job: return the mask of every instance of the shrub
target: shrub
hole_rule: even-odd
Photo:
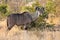
[[[6,10],[7,6],[5,5],[0,5],[0,12],[4,14],[7,13],[7,8]]]
[[[56,5],[54,1],[50,0],[48,0],[45,7],[47,12],[50,13],[55,13],[56,11]]]
[[[1,5],[0,6],[0,20],[6,18],[7,15],[9,15],[8,5],[3,4]]]

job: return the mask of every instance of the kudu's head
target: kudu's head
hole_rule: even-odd
[[[43,7],[39,8],[41,7],[36,7],[35,9],[38,16],[43,14],[44,12],[44,8]]]

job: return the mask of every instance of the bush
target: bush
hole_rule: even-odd
[[[7,8],[6,10],[7,6],[5,5],[0,5],[0,12],[4,14],[7,13]]]
[[[50,0],[48,1],[47,2],[45,8],[46,8],[45,12],[46,11],[49,13],[55,13],[56,11],[56,5],[54,1]]]
[[[0,20],[4,19],[4,17],[5,19],[7,15],[9,15],[8,5],[3,4],[1,5],[0,6]]]

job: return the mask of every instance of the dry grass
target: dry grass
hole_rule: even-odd
[[[60,32],[59,31],[53,32],[55,31],[48,31],[46,30],[42,32],[43,31],[30,31],[18,29],[19,28],[15,25],[8,33],[7,35],[7,31],[6,20],[3,21],[0,21],[0,40],[60,40],[60,34],[59,36]]]

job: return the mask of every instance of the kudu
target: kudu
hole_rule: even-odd
[[[19,25],[24,25],[24,29],[28,28],[26,27],[27,25],[28,24],[35,20],[39,17],[40,14],[41,16],[44,10],[44,8],[42,8],[36,7],[35,9],[35,13],[33,14],[28,13],[30,12],[24,12],[20,14],[19,13],[15,14],[10,14],[7,18],[7,24],[8,30],[12,30],[11,29],[14,25],[21,26]]]

